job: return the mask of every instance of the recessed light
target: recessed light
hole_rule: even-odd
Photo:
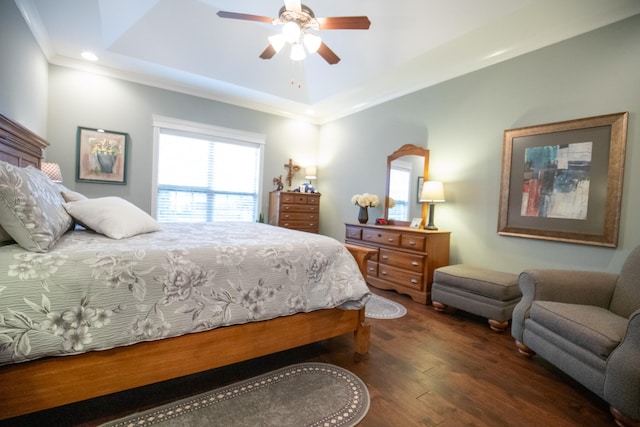
[[[94,53],[87,51],[83,52],[82,51],[81,55],[84,59],[92,61],[97,61],[98,59],[98,58]]]

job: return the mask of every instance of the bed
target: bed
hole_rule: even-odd
[[[357,263],[342,244],[325,236],[299,232],[257,223],[193,224],[158,224],[141,212],[145,227],[129,236],[110,235],[121,230],[116,227],[105,230],[95,226],[85,212],[73,210],[88,205],[95,211],[96,199],[72,198],[63,208],[73,217],[70,223],[63,213],[52,219],[59,221],[59,235],[52,240],[47,233],[31,233],[27,243],[1,215],[5,243],[0,248],[0,420],[204,371],[349,333],[354,334],[356,354],[368,353],[370,330],[364,319],[364,305],[370,296]],[[19,177],[28,176],[39,182],[39,167],[46,141],[0,114],[0,166]],[[137,210],[122,200],[110,200],[105,212],[117,201],[134,210],[113,217],[136,218]],[[4,175],[0,186],[10,184],[14,175]],[[79,220],[89,230],[75,225]],[[125,228],[138,223],[132,219]]]

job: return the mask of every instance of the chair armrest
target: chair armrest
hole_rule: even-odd
[[[533,269],[520,272],[518,283],[523,296],[512,312],[512,336],[519,342],[523,342],[524,322],[529,316],[529,311],[533,301],[539,300],[598,306],[608,309],[617,280],[618,275],[613,273],[588,271],[568,270]]]
[[[640,308],[631,314],[626,333],[618,347],[612,352],[607,361],[604,389],[604,399],[614,408],[635,419],[640,421],[640,356],[640,312]]]

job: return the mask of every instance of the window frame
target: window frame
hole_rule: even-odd
[[[151,202],[151,208],[152,216],[157,219],[158,199],[157,201],[158,185],[158,174],[159,142],[162,129],[172,132],[185,133],[195,136],[199,135],[208,140],[217,139],[228,142],[236,141],[240,144],[257,144],[259,147],[259,162],[260,172],[258,176],[257,198],[258,204],[257,208],[258,213],[262,212],[263,190],[264,160],[264,150],[266,143],[266,136],[263,134],[223,127],[202,123],[168,117],[154,114],[152,115],[153,131],[152,165]]]

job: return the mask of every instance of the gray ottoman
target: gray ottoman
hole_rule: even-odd
[[[480,268],[462,264],[440,267],[434,271],[434,278],[431,297],[434,308],[439,311],[444,311],[449,307],[455,308],[487,318],[491,329],[498,332],[504,331],[508,326],[514,308],[521,298],[521,294],[518,284],[518,275],[509,273]]]

